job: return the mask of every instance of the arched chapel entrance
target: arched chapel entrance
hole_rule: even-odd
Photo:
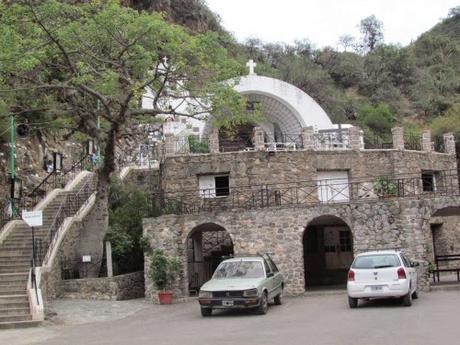
[[[226,257],[233,255],[233,242],[228,232],[222,227],[213,223],[206,223],[195,227],[190,233],[187,239],[187,261],[188,283],[188,289],[191,295],[196,294],[204,283],[209,280],[220,262]]]
[[[303,241],[305,284],[305,288],[330,286],[343,285],[346,283],[347,272],[353,260],[353,238],[352,233],[348,225],[342,220],[335,216],[321,216],[311,221],[307,226],[304,232]]]

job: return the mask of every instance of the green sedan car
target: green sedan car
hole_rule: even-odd
[[[212,279],[205,283],[201,288],[199,294],[199,302],[201,309],[202,316],[211,316],[214,309],[254,309],[260,314],[265,314],[268,309],[268,302],[273,299],[276,305],[280,305],[284,286],[284,282],[283,277],[274,263],[268,255],[261,256],[249,256],[233,258],[222,261],[214,273]]]

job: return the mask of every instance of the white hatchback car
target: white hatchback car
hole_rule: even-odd
[[[414,263],[410,262],[404,254],[396,250],[386,250],[382,251],[375,251],[362,253],[356,256],[348,273],[347,291],[350,309],[358,307],[358,299],[387,298],[402,298],[402,302],[404,306],[411,306],[412,300],[417,298],[417,272]]]

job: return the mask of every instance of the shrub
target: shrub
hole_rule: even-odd
[[[161,290],[170,289],[175,281],[180,270],[180,261],[175,257],[167,258],[162,250],[155,250],[151,257],[150,272],[150,276],[155,285],[157,289]]]

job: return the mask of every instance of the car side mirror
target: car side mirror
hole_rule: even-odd
[[[273,277],[274,275],[274,273],[273,272],[269,272],[268,274],[267,272],[267,278]]]

